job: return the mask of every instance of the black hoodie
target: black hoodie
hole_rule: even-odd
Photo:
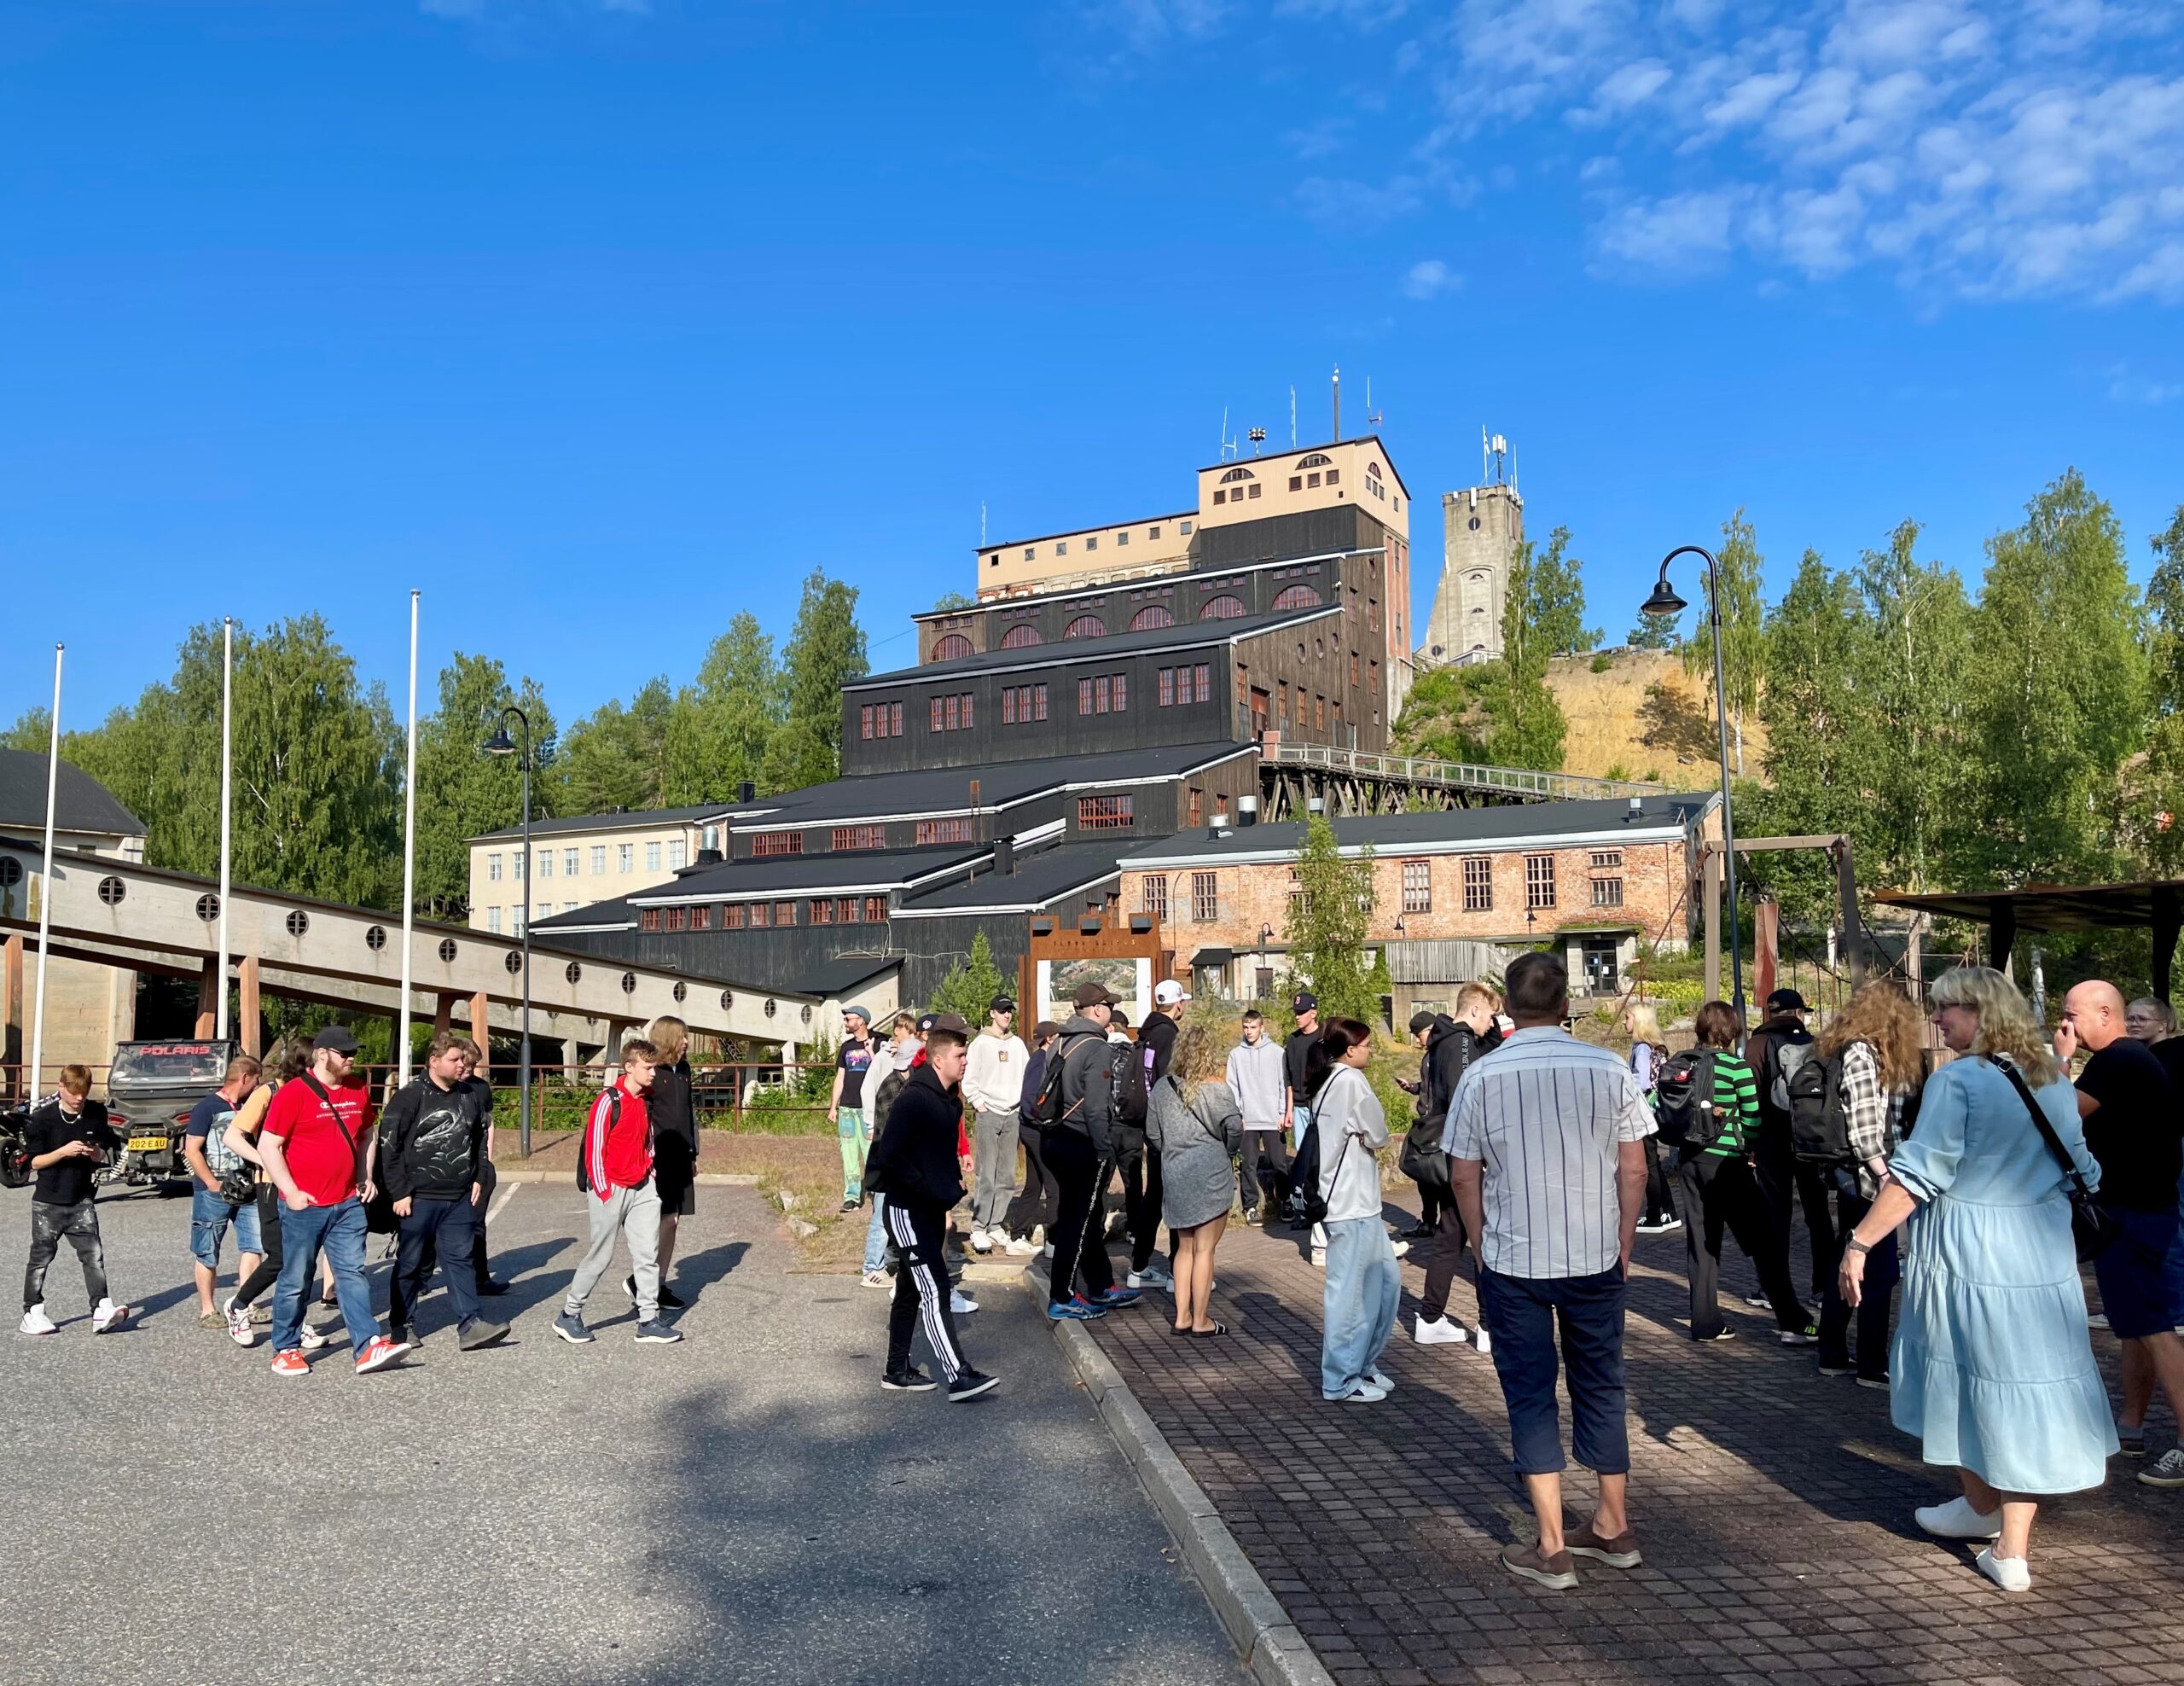
[[[1443,1125],[1461,1076],[1472,1062],[1501,1044],[1502,1035],[1498,1024],[1491,1024],[1483,1034],[1445,1015],[1437,1015],[1428,1034],[1420,1073],[1420,1087],[1413,1129],[1425,1126],[1437,1135]]]
[[[869,1152],[863,1185],[906,1206],[952,1208],[963,1196],[958,1148],[962,1107],[959,1090],[944,1088],[929,1063],[921,1063],[909,1073],[887,1111],[880,1136]]]

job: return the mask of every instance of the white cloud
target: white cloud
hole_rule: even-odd
[[[1089,20],[1095,26],[1119,36],[1129,49],[1141,55],[1153,55],[1180,42],[1202,38],[1218,32],[1231,10],[1227,0],[1100,0],[1088,9]]]
[[[2143,406],[2158,406],[2184,399],[2184,382],[2166,382],[2152,380],[2135,373],[2127,364],[2118,363],[2110,367],[2108,395],[2113,402]]]
[[[1462,283],[1462,277],[1451,270],[1446,263],[1439,259],[1426,259],[1414,265],[1403,277],[1403,290],[1406,296],[1415,300],[1429,300],[1459,288]]]

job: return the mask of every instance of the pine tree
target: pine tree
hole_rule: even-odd
[[[469,838],[520,823],[521,772],[519,757],[486,755],[480,747],[501,725],[504,707],[518,705],[529,718],[534,745],[543,747],[555,735],[553,717],[533,680],[524,678],[520,691],[510,685],[501,661],[457,651],[439,677],[439,705],[420,722],[417,767],[416,904],[418,911],[458,921],[468,916]],[[534,819],[552,811],[544,803],[556,782],[534,771],[531,782]],[[510,724],[510,736],[520,739],[520,729]]]
[[[1324,812],[1310,815],[1297,866],[1298,894],[1292,898],[1285,933],[1297,981],[1309,985],[1319,999],[1321,1020],[1347,1016],[1371,1024],[1380,1009],[1365,945],[1376,899],[1373,852],[1368,846],[1351,858],[1341,854],[1333,822]]]
[[[997,995],[1015,993],[1014,985],[994,964],[990,944],[985,931],[975,932],[967,956],[951,968],[936,991],[932,1006],[934,1011],[958,1013],[975,1032],[987,1024],[990,1004]]]
[[[799,611],[781,660],[786,678],[787,724],[798,730],[795,745],[775,764],[793,771],[799,783],[822,782],[839,776],[843,687],[869,671],[866,637],[855,620],[857,590],[816,569],[804,581]]]

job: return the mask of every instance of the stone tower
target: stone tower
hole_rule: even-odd
[[[1467,665],[1497,658],[1502,652],[1502,625],[1509,567],[1515,548],[1524,538],[1522,498],[1513,485],[1497,481],[1443,495],[1444,557],[1434,603],[1416,662],[1420,671],[1450,664]]]

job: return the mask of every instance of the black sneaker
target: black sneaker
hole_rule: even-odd
[[[658,1305],[663,1309],[687,1309],[687,1302],[664,1282],[659,1284],[658,1293]],[[636,1298],[636,1287],[633,1275],[624,1278],[624,1291],[633,1299]]]
[[[1401,1232],[1402,1236],[1406,1239],[1420,1240],[1432,1238],[1438,1233],[1438,1226],[1420,1222]]]
[[[489,1278],[478,1282],[475,1291],[479,1295],[488,1297],[503,1295],[510,1291],[510,1284],[507,1282]]]
[[[914,1365],[906,1365],[903,1369],[884,1372],[881,1386],[885,1391],[933,1392],[938,1385],[930,1375]]]
[[[997,1387],[999,1378],[966,1367],[949,1386],[948,1392],[950,1402],[966,1402],[985,1394]]]
[[[458,1349],[467,1352],[490,1346],[505,1340],[510,1332],[511,1325],[479,1317],[475,1319],[458,1332]]]

